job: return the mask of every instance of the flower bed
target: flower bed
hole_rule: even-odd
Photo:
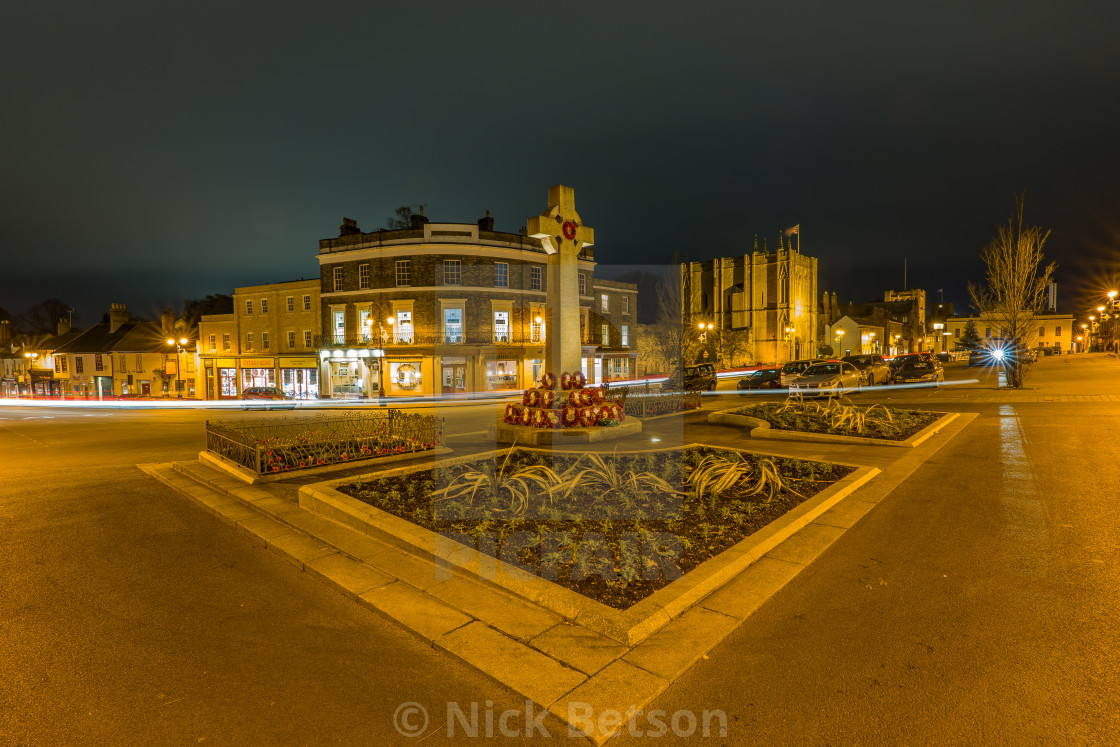
[[[339,491],[425,528],[448,535],[494,557],[516,563],[542,577],[621,610],[628,607],[735,544],[851,472],[850,467],[804,460],[767,457],[727,449],[695,448],[609,454],[566,454],[516,448],[496,456],[340,486]]]
[[[904,441],[939,419],[943,414],[930,411],[889,408],[879,405],[860,407],[831,401],[825,405],[803,402],[792,398],[783,403],[761,403],[737,409],[732,413],[758,418],[769,423],[772,429],[850,436],[896,441]]]
[[[648,392],[627,387],[619,387],[610,389],[610,394],[619,397],[626,414],[641,418],[652,417],[690,410],[699,408],[701,404],[701,392]]]
[[[445,420],[434,416],[414,414],[389,409],[377,411],[307,418],[281,419],[264,418],[206,422],[207,450],[254,471],[258,476],[360,461],[429,450],[440,446]]]

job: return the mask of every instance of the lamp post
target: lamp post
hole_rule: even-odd
[[[378,343],[383,355],[378,356],[378,395],[380,399],[384,399],[385,393],[383,371],[382,372],[384,356],[383,353],[384,348],[385,334],[384,325],[388,322],[391,331],[394,320],[392,317],[382,318],[380,312],[380,304],[378,310],[379,338]],[[368,340],[372,335],[372,325],[373,321],[372,317],[367,317],[365,323],[368,328],[366,334]]]
[[[170,338],[166,341],[169,346],[174,346],[176,349],[176,389],[178,398],[182,399],[182,381],[180,363],[180,359],[183,347],[189,343],[189,339],[183,338],[176,339]]]
[[[837,357],[842,357],[843,350],[842,347],[843,338],[845,334],[845,329],[837,329],[835,332],[837,343]]]
[[[38,352],[24,352],[24,356],[26,360],[26,375],[28,386],[28,398],[33,398],[34,393],[33,386],[32,370],[38,357]]]
[[[786,339],[789,347],[788,354],[788,360],[793,360],[793,339],[792,335],[794,331],[794,327],[790,326],[786,326],[785,329]]]

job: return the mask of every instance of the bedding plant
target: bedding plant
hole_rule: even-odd
[[[863,407],[846,404],[835,398],[830,398],[824,403],[807,401],[791,396],[784,403],[761,403],[737,409],[732,413],[758,418],[768,422],[773,429],[901,441],[908,439],[942,417],[944,413],[919,410],[889,408],[879,404]]]
[[[661,451],[598,453],[555,452],[515,448],[466,462],[350,483],[337,489],[384,511],[466,544],[617,609],[625,609],[747,537],[851,472],[847,466],[699,446]]]

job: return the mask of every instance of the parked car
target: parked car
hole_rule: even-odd
[[[257,407],[264,409],[291,409],[295,407],[294,397],[287,394],[277,387],[250,387],[243,390],[241,400],[257,403],[242,405],[246,409]]]
[[[927,351],[910,353],[898,355],[893,358],[888,362],[891,371],[892,381],[897,372],[901,369],[903,365],[909,361],[916,360],[922,360],[931,362],[940,367],[944,367],[939,359],[934,353]]]
[[[891,369],[881,355],[873,354],[845,356],[842,360],[850,363],[858,369],[864,376],[864,384],[870,386],[891,383]]]
[[[819,361],[811,359],[789,361],[783,365],[781,369],[780,382],[782,387],[788,387],[795,377],[799,375],[812,365]]]
[[[743,390],[760,389],[777,389],[782,387],[781,376],[781,369],[776,367],[770,368],[762,368],[750,373],[738,382],[737,389]]]
[[[980,365],[993,365],[1002,359],[1002,350],[990,350],[985,348],[971,351],[969,354],[968,363],[969,367]]]
[[[674,372],[661,386],[662,391],[710,391],[716,388],[717,379],[714,364],[698,364],[691,366],[687,366]]]
[[[863,374],[850,363],[842,361],[816,363],[808,367],[789,384],[790,394],[798,394],[802,396],[839,396],[849,391],[858,390],[863,382]]]
[[[934,385],[945,380],[944,369],[934,361],[916,359],[907,361],[894,373],[894,384],[930,384]]]

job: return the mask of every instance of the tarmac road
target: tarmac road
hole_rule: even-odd
[[[0,557],[0,744],[54,745],[181,744],[416,744],[394,733],[390,718],[399,705],[438,692],[440,702],[478,703],[480,711],[525,710],[524,702],[467,666],[349,600],[138,471],[136,462],[186,460],[199,452],[205,411],[0,409]],[[431,712],[432,726],[442,724],[445,710]],[[550,717],[551,734],[563,729]]]
[[[1120,365],[1114,357],[1086,355],[1040,360],[1023,392],[999,392],[992,378],[940,389],[867,391],[852,399],[979,412],[979,417],[651,705],[664,711],[721,709],[730,717],[728,741],[735,744],[1120,744],[1120,459]],[[202,447],[202,411],[105,411],[0,408],[0,550],[5,560],[0,586],[0,744],[216,743],[317,744],[416,744],[393,733],[390,716],[402,702],[478,704],[482,710],[524,709],[522,702],[478,673],[360,607],[229,528],[137,470],[134,463],[191,459]],[[477,432],[480,410],[448,410],[450,433]],[[735,406],[742,397],[705,397],[705,409]],[[441,729],[422,744],[447,743]],[[552,735],[566,733],[550,719]]]

